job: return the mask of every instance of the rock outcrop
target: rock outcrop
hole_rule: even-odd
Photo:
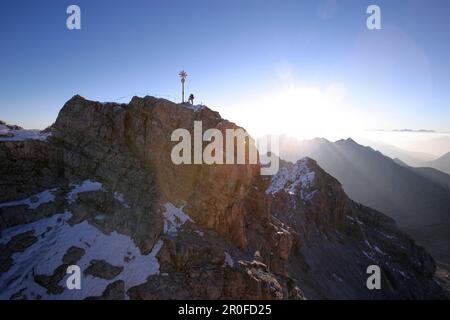
[[[398,229],[394,220],[379,212],[354,202],[348,198],[339,182],[320,168],[314,160],[305,158],[294,164],[283,163],[282,168],[277,175],[273,177],[273,182],[268,191],[273,197],[272,212],[275,217],[295,230],[299,234],[298,248],[291,253],[288,269],[289,275],[294,278],[307,297],[318,299],[330,298],[335,299],[352,299],[356,297],[364,299],[425,299],[433,297],[445,298],[445,294],[432,278],[437,266],[431,256],[422,248],[417,246],[408,236]],[[368,276],[366,270],[369,265],[379,266],[381,270],[381,290],[368,290],[366,284]]]
[[[239,128],[207,107],[173,103],[163,99],[134,97],[129,104],[101,103],[75,96],[65,104],[52,127],[37,136],[13,140],[0,137],[0,176],[0,223],[1,239],[0,298],[5,299],[238,299],[372,298],[442,298],[444,293],[433,280],[434,262],[429,255],[398,230],[392,220],[383,215],[349,200],[336,180],[327,174],[313,160],[305,159],[295,164],[285,164],[272,180],[261,177],[259,164],[227,165],[174,165],[169,155],[176,142],[170,141],[174,129],[184,128],[192,132],[195,121],[202,121],[204,130],[214,128],[221,130]],[[366,267],[375,263],[383,269],[383,289],[373,292],[366,288]],[[65,290],[66,270],[69,264],[80,265],[84,290]]]

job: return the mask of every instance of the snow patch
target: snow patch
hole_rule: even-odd
[[[224,254],[225,258],[224,259],[224,266],[228,266],[232,268],[234,267],[234,261],[230,254],[229,253],[225,251]]]
[[[344,282],[342,278],[341,278],[337,275],[334,273],[332,274],[333,278],[337,279],[339,282]]]
[[[195,230],[195,233],[201,237],[205,236],[204,235],[204,232],[201,230]]]
[[[164,206],[165,210],[163,213],[164,221],[164,233],[172,236],[176,235],[179,228],[188,221],[194,222],[186,213],[182,211],[182,208],[176,208],[172,203],[168,202],[162,206]]]
[[[379,233],[383,236],[388,239],[393,239],[396,237],[392,235],[389,235],[378,230],[378,234]]]
[[[98,296],[102,294],[108,284],[118,280],[125,280],[125,290],[145,282],[150,275],[159,274],[159,264],[156,256],[163,244],[162,240],[158,241],[149,254],[143,255],[130,237],[116,232],[106,235],[86,221],[72,226],[67,222],[72,216],[70,212],[66,212],[28,224],[4,230],[0,243],[7,243],[12,237],[31,230],[39,240],[23,252],[13,254],[13,266],[6,272],[0,275],[0,299],[8,299],[14,294],[20,291],[32,299],[39,297],[46,299],[83,299],[90,296]],[[40,274],[51,275],[57,267],[63,264],[62,259],[67,250],[73,246],[83,248],[86,252],[76,264],[82,269],[81,290],[67,290],[66,285],[66,276],[59,283],[65,290],[59,295],[48,294],[46,289],[34,282],[33,275]],[[90,275],[84,277],[83,272],[90,264],[92,259],[103,260],[113,265],[123,267],[123,271],[112,280],[96,278]]]
[[[71,204],[76,201],[78,194],[81,193],[87,192],[104,190],[102,183],[89,180],[85,180],[80,184],[71,184],[72,189],[67,195],[67,199],[69,203],[70,204]]]
[[[352,221],[353,222],[355,222],[359,224],[359,225],[363,225],[365,224],[356,217],[354,217],[347,215],[346,214],[346,218]]]
[[[116,191],[115,193],[114,191],[114,198],[119,201],[122,205],[124,207],[128,209],[131,207],[125,202],[123,194],[120,193]]]
[[[195,112],[197,112],[205,108],[205,106],[203,105],[193,105],[189,103],[183,103],[185,104],[181,104],[186,108],[192,110]]]
[[[365,256],[370,260],[375,262],[375,258],[369,253],[364,250],[362,250],[363,255]]]
[[[375,251],[382,255],[388,255],[382,251],[379,247],[375,245],[373,248]]]
[[[411,278],[408,274],[392,265],[390,264],[392,263],[386,262],[386,265],[394,271],[398,273],[403,277],[407,279],[411,279]]]
[[[11,129],[4,125],[0,125],[0,141],[15,141],[36,140],[45,141],[52,133],[45,133],[39,130],[16,129]]]
[[[410,277],[404,272],[400,270],[396,269],[395,269],[398,273],[399,271],[399,274],[403,276],[405,278],[409,279]]]
[[[57,188],[52,188],[54,189],[47,190],[24,199],[13,201],[2,203],[0,204],[0,208],[5,207],[18,206],[23,205],[27,205],[29,210],[30,209],[34,209],[33,210],[37,208],[42,204],[52,202],[56,199],[54,194],[57,190]]]
[[[308,164],[308,159],[305,158],[297,162],[289,169],[285,167],[278,171],[278,173],[272,177],[272,183],[266,191],[267,194],[274,194],[282,190],[292,195],[297,194],[300,188],[300,195],[303,201],[311,201],[318,190],[309,191],[314,186],[315,172],[309,169]]]
[[[314,190],[309,192],[302,189],[301,192],[301,197],[304,201],[308,202],[312,200],[314,197],[314,196],[318,191],[319,190]]]

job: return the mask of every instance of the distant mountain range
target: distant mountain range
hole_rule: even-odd
[[[450,152],[447,153],[435,160],[425,163],[425,166],[428,166],[439,170],[444,172],[448,174],[450,174]]]
[[[408,166],[401,160],[394,160],[371,148],[363,146],[350,139],[331,142],[325,139],[318,138],[311,140],[299,140],[281,135],[280,140],[280,158],[294,162],[306,156],[316,160],[319,165],[342,183],[345,191],[351,199],[385,213],[393,218],[418,241],[427,246],[427,248],[435,257],[448,263],[450,259],[450,245],[442,246],[442,242],[450,243],[450,176],[435,169],[429,168],[413,168]],[[440,236],[432,242],[424,241],[436,236],[434,231],[438,227],[440,231]],[[446,162],[445,159],[437,163]]]
[[[407,167],[412,171],[440,185],[445,188],[450,192],[450,175],[436,169],[428,167],[410,167],[405,164],[402,164]],[[393,159],[398,163],[399,163],[399,159]]]
[[[369,146],[375,150],[379,151],[383,154],[393,159],[399,159],[404,163],[409,166],[418,167],[428,167],[436,169],[446,173],[450,175],[450,152],[445,154],[440,157],[437,157],[431,154],[423,152],[416,152],[402,149],[382,142],[369,140],[362,138],[356,139],[358,143],[365,146]],[[437,141],[444,141],[445,146],[445,138],[443,137]]]
[[[364,146],[369,146],[375,150],[380,152],[385,155],[393,159],[398,158],[409,166],[413,166],[418,167],[422,166],[426,163],[436,159],[436,156],[428,153],[422,152],[416,152],[403,149],[383,142],[377,141],[361,138],[356,138],[355,141],[360,144]]]

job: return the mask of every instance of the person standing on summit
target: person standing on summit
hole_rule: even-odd
[[[194,103],[194,95],[191,93],[189,97],[188,101],[192,106]]]

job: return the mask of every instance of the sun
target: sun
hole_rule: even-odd
[[[324,137],[331,140],[340,139],[354,129],[354,119],[345,102],[346,91],[344,86],[336,83],[327,86],[324,90],[319,87],[296,84],[291,84],[270,92],[265,93],[258,97],[240,102],[233,115],[237,119],[239,124],[243,126],[254,136],[261,136],[267,134],[283,134],[304,139],[309,139],[317,137]]]

